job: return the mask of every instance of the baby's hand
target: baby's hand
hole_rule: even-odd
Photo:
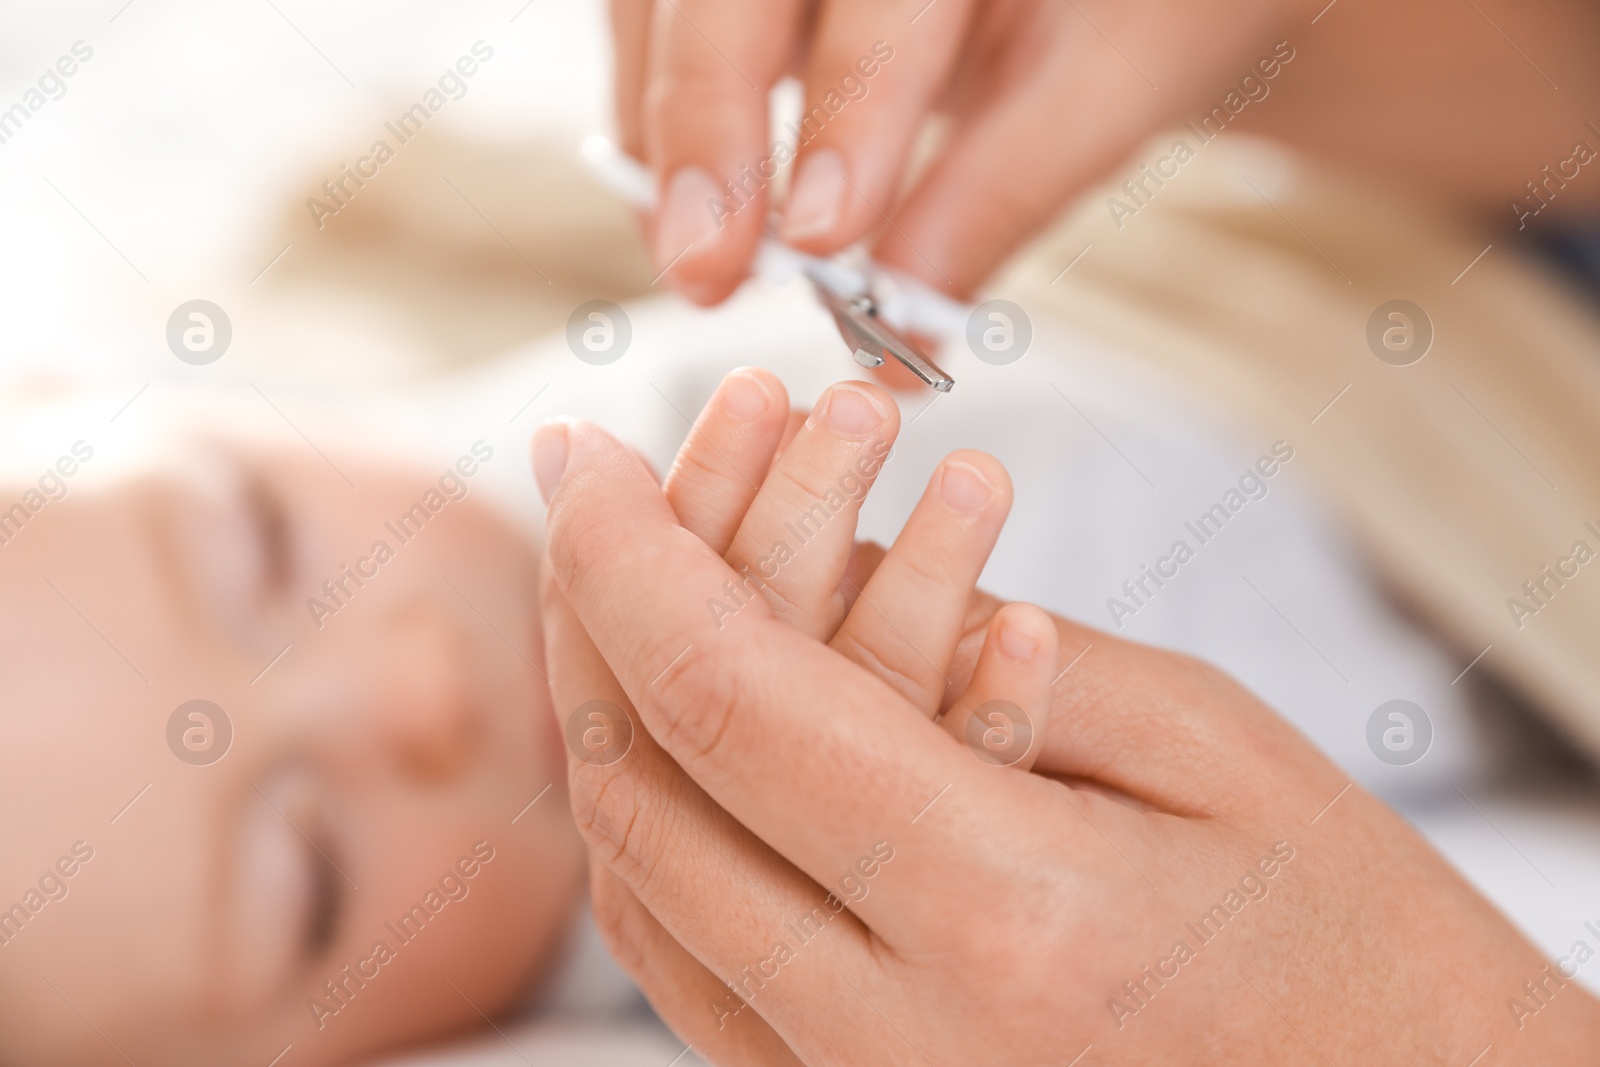
[[[990,762],[1027,767],[1037,755],[1043,723],[1033,723],[1022,708],[1047,709],[1056,658],[1056,629],[1046,614],[1024,603],[981,613],[988,626],[976,663],[956,674],[957,649],[970,629],[976,582],[1002,528],[1013,496],[1004,467],[983,452],[957,451],[942,462],[890,550],[854,541],[859,508],[890,452],[899,427],[898,410],[887,392],[864,382],[840,382],[825,392],[808,418],[790,417],[784,386],[765,370],[743,369],[730,374],[699,417],[666,479],[665,491],[682,524],[724,556],[741,577],[706,603],[718,627],[729,624],[755,597],[764,597],[777,614],[876,674],[932,717],[945,710],[944,725]]]

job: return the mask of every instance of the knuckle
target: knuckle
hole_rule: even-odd
[[[648,124],[658,129],[688,131],[701,126],[698,120],[691,127],[689,118],[705,119],[707,128],[738,129],[748,125],[749,114],[759,101],[749,85],[721,59],[713,55],[716,62],[708,62],[703,55],[672,48],[662,65],[654,70],[645,88],[642,108]]]
[[[686,648],[671,647],[676,641],[656,645],[650,660],[669,664],[650,684],[640,710],[653,712],[658,740],[680,765],[692,774],[699,769],[711,769],[725,761],[724,747],[738,704],[739,685],[731,658],[717,655],[717,649],[706,643],[691,644]]]
[[[715,448],[707,437],[697,434],[675,460],[668,479],[673,495],[685,495],[692,504],[702,508],[728,500],[729,493],[742,489],[749,472],[741,469],[736,460]],[[742,501],[745,495],[741,492],[737,495]]]
[[[781,575],[763,586],[762,591],[764,598],[776,616],[804,631],[810,632],[815,626],[815,620],[825,614],[823,598],[808,598],[803,595],[809,591],[802,585],[787,580]]]
[[[842,592],[836,588],[831,589],[806,565],[785,566],[769,578],[763,574],[757,587],[761,601],[773,616],[804,632],[825,640],[832,635],[844,617],[844,600]],[[747,567],[759,572],[760,553],[750,547],[750,539],[741,535],[730,552],[729,562],[737,571]]]
[[[891,557],[907,583],[917,588],[936,593],[942,593],[954,586],[957,579],[943,556],[916,551],[896,553],[891,550]],[[942,596],[937,602],[947,599]]]
[[[941,680],[937,685],[932,678],[932,669],[919,659],[909,659],[899,662],[894,655],[878,648],[879,641],[863,637],[852,628],[848,627],[839,632],[832,643],[834,648],[853,662],[877,676],[926,713],[931,714],[938,710],[943,696],[944,686]]]
[[[771,476],[781,500],[790,507],[807,510],[817,505],[828,510],[831,516],[832,510],[826,499],[830,491],[837,493],[827,482],[816,465],[809,461],[795,462],[804,458],[791,451],[786,456],[787,461],[781,461]]]
[[[594,782],[588,774],[577,774],[570,790],[575,823],[594,856],[621,879],[622,883],[635,892],[643,890],[649,883],[657,865],[652,845],[653,832],[660,822],[650,811],[651,804],[637,778],[627,774],[615,774]]]

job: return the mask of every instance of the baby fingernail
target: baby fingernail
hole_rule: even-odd
[[[995,491],[993,486],[975,466],[959,461],[948,461],[942,468],[940,494],[945,503],[955,511],[965,514],[979,513],[994,497]]]
[[[851,438],[865,437],[881,427],[887,415],[877,398],[865,390],[853,385],[841,383],[832,387],[823,398],[824,414],[831,428],[842,437]]]
[[[560,482],[567,462],[568,442],[568,429],[564,424],[557,422],[543,424],[535,433],[533,444],[534,471],[541,495],[548,506]]]
[[[738,419],[749,420],[763,414],[771,403],[772,397],[765,384],[758,375],[746,372],[735,372],[726,379],[724,399],[728,412]]]
[[[1002,654],[1014,662],[1021,663],[1030,660],[1039,646],[1038,638],[1009,620],[1004,620],[1000,626],[999,643]]]
[[[692,248],[698,253],[713,244],[719,235],[717,221],[708,204],[723,204],[723,193],[711,174],[700,167],[688,166],[677,171],[669,181],[662,199],[656,237],[656,260],[658,268],[664,270]]]

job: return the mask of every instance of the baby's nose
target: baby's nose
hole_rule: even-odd
[[[396,614],[383,637],[386,646],[379,688],[381,696],[374,708],[373,729],[408,776],[423,780],[444,781],[465,771],[481,737],[484,724],[469,673],[468,654],[460,634],[442,617],[419,608]]]

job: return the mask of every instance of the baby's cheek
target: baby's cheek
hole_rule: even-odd
[[[522,712],[532,729],[537,761],[544,779],[557,783],[559,788],[552,791],[562,793],[564,802],[564,785],[566,777],[567,756],[563,727],[554,709],[552,694],[546,685],[541,684],[535,687],[526,710]]]
[[[448,947],[442,965],[445,973],[467,975],[488,1002],[509,1008],[528,996],[533,985],[554,965],[569,938],[580,901],[587,858],[570,816],[564,785],[552,788],[512,826],[494,833],[494,860],[481,864],[476,877],[462,879],[469,895],[448,907],[457,911],[461,931]],[[492,1010],[463,984],[462,988],[486,1013]]]
[[[406,896],[392,894],[372,911],[351,916],[351,940],[322,965],[296,1005],[316,1043],[331,1035],[350,1054],[369,1053],[481,1023],[481,1017],[515,1009],[556,959],[575,911],[583,866],[582,851],[563,811],[554,804],[539,819],[530,811],[514,826],[502,815],[476,840],[459,846],[460,855],[434,872],[430,883],[420,870],[393,877],[415,877],[419,889]]]

